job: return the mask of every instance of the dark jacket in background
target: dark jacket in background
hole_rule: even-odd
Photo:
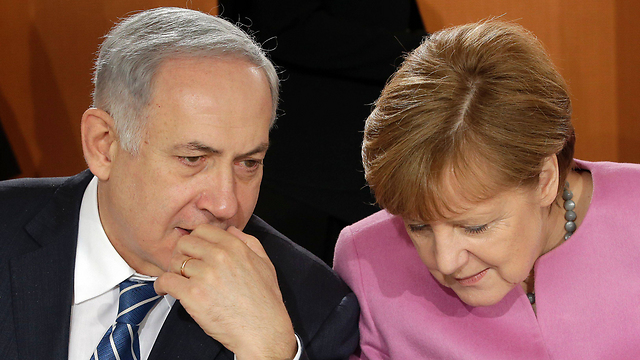
[[[18,165],[13,152],[6,136],[3,129],[1,121],[0,122],[0,180],[8,179],[13,177],[19,175],[20,169]]]
[[[271,145],[265,163],[265,172],[261,194],[256,213],[283,233],[331,263],[335,241],[341,228],[377,211],[364,180],[360,152],[364,122],[387,79],[401,62],[403,54],[418,46],[425,32],[414,0],[220,0],[220,14],[234,22],[247,25],[248,29],[268,51],[273,61],[282,71],[280,115],[275,128],[271,133]]]

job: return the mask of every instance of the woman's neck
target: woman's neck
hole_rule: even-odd
[[[593,191],[593,184],[591,174],[589,171],[571,170],[568,175],[566,180],[569,184],[569,189],[573,194],[572,199],[576,205],[574,210],[577,217],[575,221],[576,225],[576,232],[579,229],[590,205]],[[566,229],[564,225],[568,222],[565,218],[566,211],[564,208],[564,200],[561,192],[551,208],[549,215],[549,230],[546,236],[547,240],[541,256],[562,244],[565,240]],[[534,269],[531,270],[530,274],[521,285],[524,291],[528,294],[533,294],[535,291],[535,286]],[[531,304],[535,313],[536,311],[535,301]]]
[[[568,188],[573,194],[572,201],[576,203],[574,211],[577,217],[575,223],[578,229],[579,229],[590,205],[593,188],[591,173],[587,171],[571,170],[567,176]],[[549,229],[546,236],[547,239],[546,244],[541,254],[542,255],[554,249],[560,245],[565,241],[565,235],[567,232],[565,228],[567,221],[565,218],[566,211],[564,207],[565,200],[562,197],[562,192],[560,192],[549,213]]]

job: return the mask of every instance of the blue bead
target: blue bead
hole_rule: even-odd
[[[574,210],[575,208],[575,202],[572,200],[568,200],[564,202],[564,209],[567,210]]]
[[[577,217],[577,215],[574,211],[568,210],[570,211],[566,211],[565,216],[565,220],[570,221],[575,221]]]
[[[565,225],[565,229],[567,232],[572,233],[576,230],[576,226],[575,222],[571,221],[567,221]]]

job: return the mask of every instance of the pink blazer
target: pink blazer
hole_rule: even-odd
[[[537,318],[520,286],[516,287],[498,304],[488,307],[471,307],[460,301],[453,291],[438,284],[421,261],[405,230],[401,219],[381,211],[343,230],[336,246],[334,267],[357,295],[361,308],[360,323],[361,351],[351,359],[571,359],[640,359],[640,165],[576,161],[580,167],[591,171],[594,181],[594,191],[591,206],[582,224],[570,239],[552,251],[540,257],[535,266]]]

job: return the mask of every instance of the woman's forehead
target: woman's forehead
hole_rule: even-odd
[[[441,221],[454,224],[465,224],[486,222],[489,218],[497,216],[497,214],[507,211],[513,205],[508,202],[516,200],[522,189],[516,188],[505,188],[504,190],[496,192],[493,196],[482,197],[471,194],[465,195],[454,193],[450,193],[446,196],[438,198],[433,204],[436,208],[426,214],[414,214],[405,219],[417,222],[426,222]]]
[[[466,171],[450,167],[439,177],[432,180],[438,184],[428,185],[423,187],[414,201],[423,203],[414,205],[407,215],[411,219],[427,221],[442,219],[455,219],[461,216],[491,212],[490,208],[493,200],[503,193],[508,192],[510,188],[502,184],[498,176],[490,176],[487,166],[484,171]]]

